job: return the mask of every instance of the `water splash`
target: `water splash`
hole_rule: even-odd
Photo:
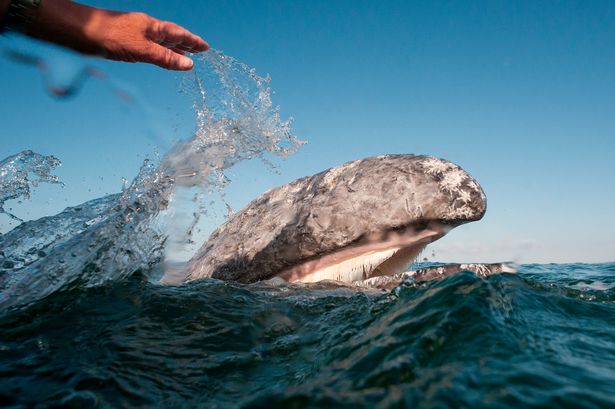
[[[29,199],[31,195],[32,189],[42,183],[58,184],[62,184],[58,177],[51,173],[61,164],[60,160],[53,156],[44,156],[30,150],[26,150],[0,161],[0,214],[5,214],[14,220],[21,222],[23,220],[5,209],[4,206],[7,201],[18,199]]]
[[[282,119],[279,107],[274,105],[271,98],[270,77],[260,77],[254,69],[217,50],[211,50],[196,57],[194,71],[185,74],[179,90],[192,98],[196,119],[196,130],[192,139],[177,143],[162,160],[161,169],[173,179],[175,190],[179,187],[189,189],[193,200],[176,200],[173,204],[175,217],[182,212],[184,217],[176,217],[167,229],[166,253],[173,256],[165,261],[166,283],[181,281],[183,264],[200,246],[198,238],[194,239],[196,232],[213,219],[218,219],[220,209],[228,216],[233,211],[226,201],[223,190],[230,182],[227,170],[241,161],[258,158],[270,169],[275,170],[276,166],[272,159],[289,155],[305,143],[294,136],[291,130],[292,118]],[[177,194],[174,199],[182,199]],[[174,275],[178,279],[169,279]]]
[[[8,233],[0,242],[0,310],[33,302],[54,292],[77,287],[90,287],[125,278],[138,271],[146,275],[154,274],[164,257],[167,242],[177,242],[176,237],[190,237],[185,232],[178,235],[168,221],[169,208],[179,188],[191,188],[201,192],[220,190],[230,182],[224,171],[241,161],[256,158],[267,160],[266,154],[285,156],[295,151],[303,143],[291,134],[291,120],[281,120],[279,108],[273,105],[270,97],[269,78],[259,77],[254,70],[221,52],[212,50],[198,58],[195,71],[183,79],[182,90],[193,97],[196,116],[196,131],[192,138],[178,142],[159,160],[146,160],[137,176],[119,196],[101,199],[79,206],[80,210],[69,209],[54,217],[29,223],[14,234]],[[62,234],[52,237],[48,234],[53,225],[71,226]],[[40,241],[24,240],[28,235],[48,238]],[[37,257],[25,257],[34,253]]]
[[[213,49],[198,56],[194,70],[184,77],[181,87],[182,92],[191,94],[197,120],[195,136],[188,143],[180,144],[168,154],[164,162],[170,169],[175,181],[182,186],[209,186],[222,187],[229,183],[224,171],[239,162],[248,159],[259,158],[269,163],[265,155],[267,152],[276,156],[285,156],[294,152],[304,143],[291,134],[292,118],[282,120],[279,107],[273,105],[271,98],[270,77],[259,77],[254,69],[219,51]]]

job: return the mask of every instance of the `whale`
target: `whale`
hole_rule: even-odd
[[[187,264],[184,282],[208,278],[249,283],[277,278],[292,283],[312,283],[327,280],[385,287],[402,280],[409,266],[429,244],[445,235],[457,226],[479,220],[485,215],[487,204],[486,197],[479,183],[461,167],[449,161],[432,156],[404,154],[391,154],[352,161],[265,192],[216,229]],[[444,276],[427,269],[416,277]],[[460,265],[452,265],[446,272],[451,274]],[[496,267],[485,271],[499,272]]]
[[[62,288],[69,288],[74,285],[97,285],[140,272],[159,284],[179,285],[207,278],[246,283],[274,281],[292,284],[330,282],[364,288],[390,289],[407,280],[422,281],[444,278],[460,271],[473,271],[480,276],[514,271],[513,267],[502,265],[465,265],[433,266],[413,271],[407,271],[428,244],[442,237],[459,225],[479,220],[484,216],[487,204],[485,194],[476,180],[455,163],[431,156],[396,154],[356,160],[292,182],[264,193],[220,225],[182,269],[173,271],[172,280],[168,279],[164,264],[163,244],[165,239],[151,223],[154,212],[142,210],[149,200],[163,210],[168,202],[168,195],[146,190],[135,198],[125,192],[100,198],[65,210],[57,215],[25,222],[0,237],[0,308],[29,303]],[[171,192],[174,181],[170,176],[161,179],[163,192]]]

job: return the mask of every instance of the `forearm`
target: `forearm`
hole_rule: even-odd
[[[66,0],[43,0],[35,11],[31,20],[22,20],[19,25],[6,27],[19,30],[25,34],[40,39],[56,43],[87,52],[84,48],[84,36],[88,27],[96,14],[103,11]],[[11,0],[0,0],[0,23],[4,22],[9,23],[9,11]],[[12,23],[18,22],[13,18]]]
[[[95,54],[100,51],[92,40],[92,34],[93,28],[101,18],[101,14],[110,14],[115,13],[83,5],[67,0],[44,0],[41,4],[35,23],[27,29],[27,34],[33,37],[68,47],[87,54]]]

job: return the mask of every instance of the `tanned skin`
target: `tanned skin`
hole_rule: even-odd
[[[206,51],[209,47],[205,41],[177,24],[159,20],[142,13],[112,11],[92,7],[66,0],[43,0],[34,23],[27,28],[26,34],[35,38],[61,45],[87,55],[94,55],[117,61],[151,63],[166,69],[186,71],[192,69],[193,61],[184,54]],[[0,22],[5,18],[10,0],[0,0]]]

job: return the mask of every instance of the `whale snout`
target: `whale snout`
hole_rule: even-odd
[[[480,185],[473,177],[460,167],[452,162],[434,157],[421,157],[415,162],[415,166],[426,180],[419,184],[424,188],[420,189],[426,196],[433,195],[433,201],[424,196],[418,200],[431,206],[429,218],[433,218],[456,226],[468,222],[480,220],[485,215],[487,204],[485,195]]]

